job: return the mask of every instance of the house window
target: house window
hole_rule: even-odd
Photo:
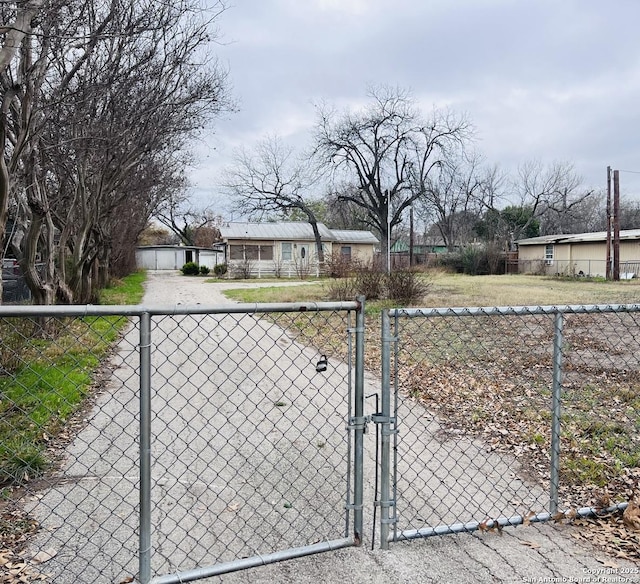
[[[351,246],[342,246],[341,249],[341,253],[342,257],[346,259],[350,259],[351,257]]]
[[[259,260],[259,250],[260,246],[256,245],[230,245],[229,256],[230,260],[238,260],[242,261],[249,260]],[[272,259],[272,248],[271,249],[271,257],[269,258],[265,257],[263,252],[263,259]],[[270,247],[272,246],[263,246],[262,250],[266,247]]]
[[[263,260],[273,260],[273,246],[271,245],[263,245],[261,246],[260,247],[260,259]]]
[[[257,245],[245,245],[245,258],[248,260],[258,260],[259,258],[259,246]]]
[[[550,244],[545,246],[545,264],[548,265],[553,265],[554,255],[554,244]]]
[[[282,260],[285,261],[291,261],[292,259],[292,243],[290,242],[282,242],[281,244],[282,256]]]
[[[229,256],[231,260],[243,260],[244,258],[244,249],[243,251],[244,246],[240,245],[230,245],[230,249]]]

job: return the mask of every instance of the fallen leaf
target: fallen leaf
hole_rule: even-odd
[[[605,492],[598,497],[595,504],[598,511],[603,510],[607,508],[611,505],[611,499],[608,493]]]
[[[522,539],[521,544],[531,548],[534,549],[538,549],[542,546],[538,543],[533,541],[523,540]]]
[[[617,570],[621,567],[620,566],[614,562],[610,560],[603,560],[596,558],[596,560],[604,566],[604,567],[609,568],[616,570]]]
[[[240,508],[240,503],[230,503],[226,508],[227,511],[235,512],[236,511]]]
[[[626,527],[630,529],[635,531],[640,530],[640,508],[635,502],[631,501],[628,505],[623,514],[623,522]]]
[[[133,582],[134,582],[134,577],[127,577],[118,584],[129,584]]]
[[[531,519],[536,516],[535,512],[531,511],[523,518],[523,526],[529,526],[531,523]]]
[[[38,552],[34,557],[33,555],[32,562],[37,563],[37,564],[46,562],[50,560],[57,555],[57,551],[52,548]]]

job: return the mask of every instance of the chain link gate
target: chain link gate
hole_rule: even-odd
[[[382,407],[378,419],[381,429],[380,527],[382,548],[392,541],[479,530],[499,530],[507,526],[593,515],[626,508],[629,489],[638,485],[640,408],[637,396],[640,385],[640,305],[599,306],[414,309],[382,311]],[[591,488],[596,480],[601,489]]]
[[[76,428],[69,444],[58,448],[58,459],[32,492],[28,483],[24,486],[28,509],[41,525],[33,548],[58,550],[47,566],[57,582],[120,582],[134,576],[143,584],[185,582],[293,558],[360,544],[362,530],[364,329],[363,306],[359,301],[334,303],[241,305],[230,307],[178,306],[164,307],[0,307],[0,328],[5,342],[7,330],[19,331],[26,361],[17,351],[12,371],[0,388],[6,398],[12,385],[23,387],[20,376],[23,369],[46,380],[53,371],[62,382],[85,366],[71,353],[62,359],[69,364],[63,373],[51,355],[65,351],[66,341],[58,341],[32,364],[33,350],[53,325],[65,337],[89,345],[89,355],[96,360],[107,337],[117,336],[112,320],[130,319],[113,356],[105,387],[97,394],[95,406],[75,421],[73,415],[62,418]],[[53,387],[56,408],[67,398]],[[85,329],[92,327],[101,332],[91,342]],[[27,334],[21,330],[23,321],[32,321]],[[347,335],[347,355],[340,349]],[[44,425],[35,430],[48,433]]]

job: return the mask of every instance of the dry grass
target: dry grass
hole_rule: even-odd
[[[423,305],[431,307],[476,306],[517,306],[574,305],[605,303],[634,303],[640,301],[640,281],[606,282],[521,275],[489,276],[471,276],[441,272],[431,272],[432,285]]]
[[[571,305],[607,303],[607,304],[640,302],[640,281],[607,282],[520,275],[492,276],[472,276],[435,271],[430,271],[423,276],[429,283],[428,294],[416,305],[428,307],[479,306]],[[277,285],[254,289],[240,289],[224,291],[229,297],[244,302],[292,302],[329,300],[328,286],[331,280],[325,280],[300,286]]]

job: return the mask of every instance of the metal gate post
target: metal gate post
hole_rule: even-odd
[[[151,580],[151,382],[151,319],[149,313],[141,313],[140,318],[140,370],[139,374],[140,386],[140,499],[139,531],[139,579],[141,584],[148,584]]]
[[[561,413],[562,358],[563,330],[563,313],[557,312],[554,319],[553,375],[552,404],[551,451],[550,472],[550,513],[554,514],[558,511],[559,491],[559,472],[560,450]]]
[[[382,309],[381,353],[381,453],[380,509],[380,519],[381,549],[389,550],[390,496],[390,414],[391,397],[390,368],[391,363],[390,346],[391,340],[389,311]]]
[[[354,438],[354,539],[358,543],[362,542],[363,524],[364,473],[363,467],[364,463],[364,438],[365,426],[363,422],[356,427]],[[365,297],[358,297],[359,307],[356,314],[356,327],[355,332],[356,348],[354,410],[355,420],[364,420],[364,342],[365,320]]]

